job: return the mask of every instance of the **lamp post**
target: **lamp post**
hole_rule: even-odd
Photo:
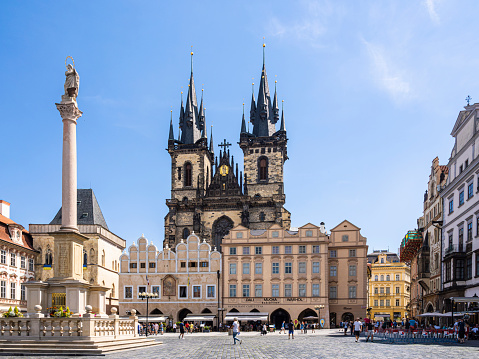
[[[218,305],[217,320],[217,330],[219,333],[220,329],[219,326],[220,320],[219,316],[220,312],[220,298],[219,294],[220,286],[220,270],[217,270],[217,288],[216,293],[218,301]]]
[[[149,302],[149,298],[158,298],[158,293],[154,293],[142,292],[143,293],[139,293],[139,298],[143,300],[144,299],[146,299],[146,328],[145,335],[148,336],[148,324],[149,326],[148,319],[149,310],[148,308]]]
[[[321,304],[319,305],[317,305],[314,307],[317,311],[318,309],[318,328],[321,329],[320,320],[320,314],[321,308],[322,310],[325,306]]]

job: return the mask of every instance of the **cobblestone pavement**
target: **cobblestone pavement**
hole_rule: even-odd
[[[342,335],[336,330],[320,330],[313,334],[300,334],[296,331],[295,340],[288,340],[288,334],[270,333],[263,337],[258,333],[241,333],[242,344],[233,345],[233,338],[225,333],[191,334],[186,334],[184,340],[179,340],[177,334],[167,334],[154,338],[163,342],[163,345],[144,349],[127,351],[105,355],[106,359],[175,358],[188,358],[192,359],[207,358],[252,358],[257,359],[268,358],[275,359],[288,358],[339,358],[343,359],[352,358],[379,358],[383,359],[412,358],[432,358],[436,359],[451,358],[457,359],[466,358],[479,358],[479,347],[475,346],[454,344],[443,345],[427,344],[401,344],[397,345],[366,342],[362,337],[359,343],[355,343],[354,337]]]

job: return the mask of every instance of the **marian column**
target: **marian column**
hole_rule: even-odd
[[[76,98],[78,94],[79,86],[79,76],[73,65],[69,64],[65,73],[66,77],[64,87],[65,93],[62,97],[61,103],[56,103],[56,106],[59,111],[63,121],[63,147],[62,170],[62,221],[61,230],[66,231],[78,231],[77,222],[77,162],[76,139],[76,130],[77,120],[82,114],[77,105]]]

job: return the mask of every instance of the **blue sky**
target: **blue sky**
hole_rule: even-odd
[[[468,94],[479,102],[477,15],[479,2],[430,1],[184,1],[180,2],[138,1],[106,1],[63,3],[50,1],[2,2],[0,16],[0,110],[3,168],[0,178],[0,198],[12,203],[11,218],[24,225],[50,222],[61,205],[61,170],[62,122],[54,103],[62,100],[65,56],[73,56],[80,78],[79,108],[84,112],[78,123],[78,187],[94,190],[110,229],[130,243],[143,233],[156,244],[162,243],[164,234],[165,199],[170,197],[170,157],[166,151],[171,108],[177,125],[181,91],[187,91],[190,63],[190,49],[193,45],[195,81],[199,95],[203,84],[207,125],[213,124],[216,144],[224,138],[236,145],[231,148],[237,162],[242,156],[238,146],[243,100],[249,108],[252,78],[260,78],[263,36],[266,43],[266,67],[271,88],[277,78],[279,100],[284,100],[289,159],[285,165],[286,208],[292,212],[293,226],[324,221],[329,229],[346,219],[360,227],[371,249],[388,248],[395,251],[406,231],[416,227],[433,158],[438,155],[441,164],[447,164],[453,144],[450,132]]]

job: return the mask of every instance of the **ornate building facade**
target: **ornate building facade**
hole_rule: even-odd
[[[23,226],[10,219],[10,203],[0,200],[0,312],[8,311],[10,307],[17,307],[21,312],[26,312],[27,308],[27,300],[25,286],[22,284],[34,278],[34,267],[36,252],[33,246],[32,236]]]
[[[407,264],[400,261],[396,253],[392,253],[385,250],[376,250],[372,253],[368,254],[368,260],[371,265],[371,277],[369,281],[369,302],[371,319],[382,320],[387,319],[400,321],[403,317],[408,317],[409,313],[407,309],[409,305],[410,295],[410,268]]]
[[[170,122],[170,129],[167,149],[171,157],[171,198],[166,201],[169,211],[165,218],[165,237],[164,244],[172,248],[191,233],[197,233],[220,251],[222,238],[234,227],[238,225],[253,229],[266,229],[275,223],[288,230],[290,226],[290,213],[284,208],[285,200],[283,177],[283,166],[287,158],[287,141],[284,118],[282,112],[279,132],[275,124],[280,121],[277,94],[271,99],[264,60],[257,99],[252,94],[250,118],[253,128],[251,133],[247,130],[244,112],[242,119],[239,144],[244,156],[244,173],[238,170],[238,166],[228,148],[231,144],[225,140],[220,146],[219,156],[215,157],[212,130],[208,142],[203,97],[198,108],[192,66],[185,107],[181,100],[178,139],[175,139],[172,118]]]
[[[157,293],[159,297],[150,299],[149,306],[150,321],[159,320],[163,321],[168,318],[175,322],[183,320],[189,314],[217,316],[220,291],[218,287],[218,273],[221,269],[221,255],[218,251],[212,250],[211,246],[194,234],[190,234],[186,240],[181,239],[173,250],[168,245],[160,251],[143,236],[128,249],[128,253],[122,254],[120,258],[120,314],[124,315],[134,309],[142,316],[147,314],[146,301],[139,299],[139,292],[150,292]],[[217,325],[215,320],[213,325]]]

